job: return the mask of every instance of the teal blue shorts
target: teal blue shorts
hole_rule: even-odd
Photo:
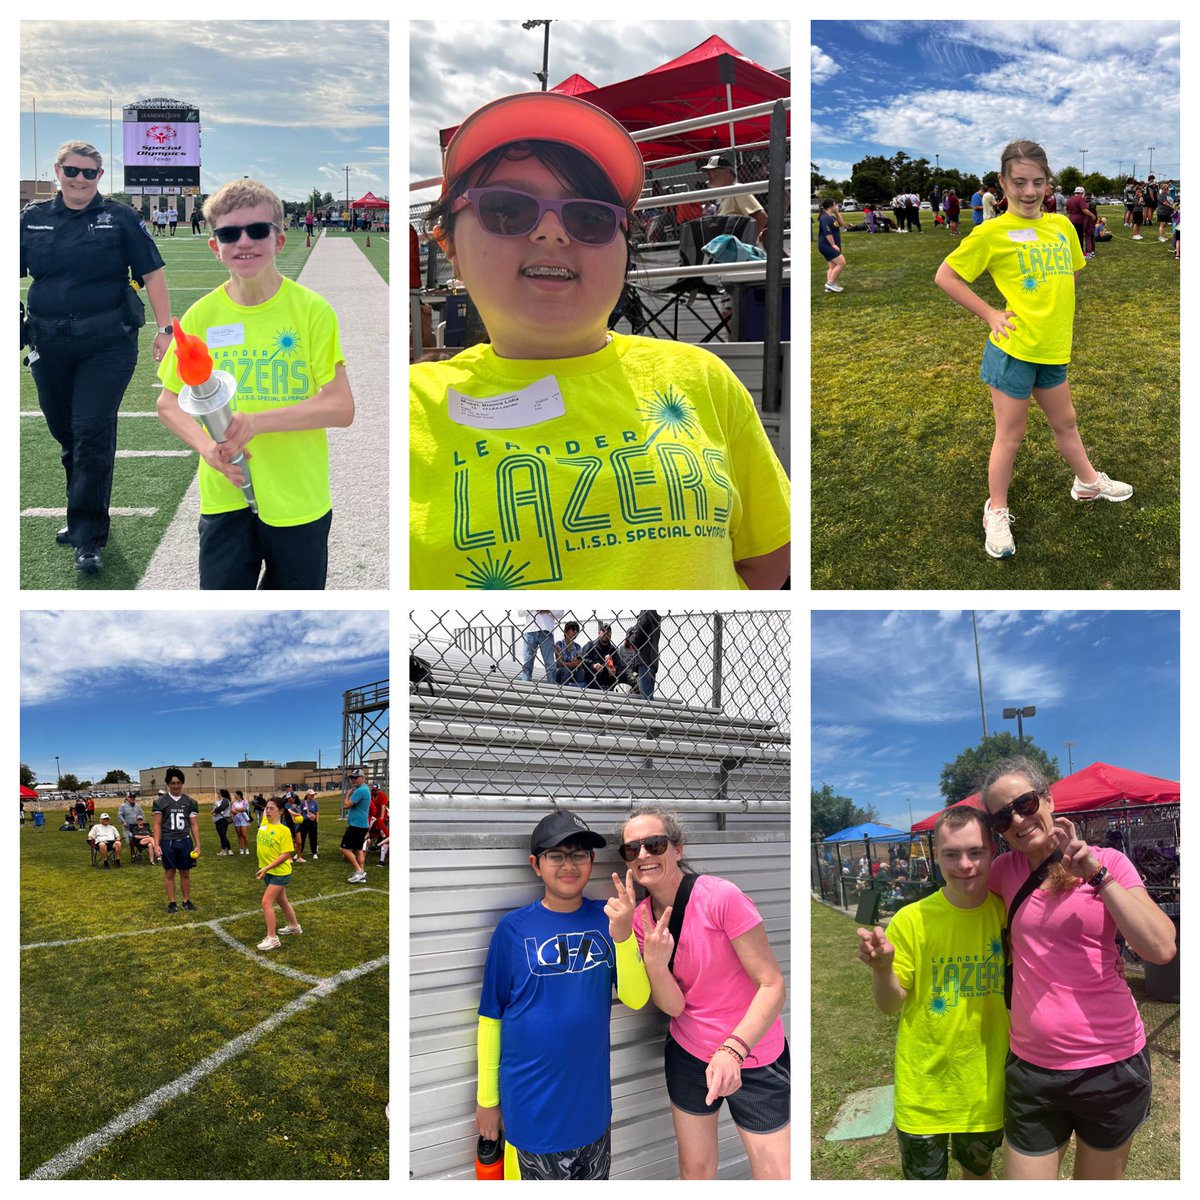
[[[986,384],[1017,400],[1029,400],[1033,388],[1050,389],[1060,385],[1067,380],[1068,364],[1044,364],[1028,362],[1011,356],[997,346],[989,339],[984,352],[980,369],[980,377]]]

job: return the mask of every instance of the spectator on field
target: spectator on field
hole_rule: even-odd
[[[352,866],[353,871],[347,882],[356,883],[367,883],[367,876],[365,870],[365,843],[370,823],[369,815],[371,794],[365,780],[365,773],[359,768],[351,773],[349,784],[343,796],[342,808],[346,816],[347,826],[341,842],[341,851],[346,861]]]
[[[717,207],[718,215],[739,215],[750,216],[756,224],[756,241],[761,241],[767,225],[767,212],[752,194],[722,197]],[[734,185],[737,180],[730,157],[724,155],[714,155],[700,167],[706,173],[708,188],[720,188]]]
[[[127,833],[139,817],[144,817],[143,811],[137,803],[135,793],[129,792],[118,808],[117,820],[122,828]]]
[[[88,835],[88,842],[99,852],[104,869],[108,869],[112,860],[120,868],[121,841],[117,830],[110,822],[109,813],[102,813],[99,822],[90,829]]]
[[[996,218],[997,213],[997,204],[994,186],[989,185],[984,188],[982,196],[983,220],[985,221]]]
[[[128,829],[127,834],[128,843],[132,851],[135,845],[148,854],[151,866],[161,862],[161,851],[153,836],[153,831],[139,811],[139,815]]]
[[[945,217],[949,232],[955,236],[959,236],[959,224],[960,202],[954,189],[950,188],[946,190],[944,201]]]
[[[234,790],[231,808],[232,821],[238,842],[238,855],[248,855],[250,851],[248,845],[248,828],[251,823],[250,805],[241,790]]]
[[[314,789],[308,788],[300,804],[302,819],[300,830],[300,849],[302,850],[307,840],[313,861],[318,861],[318,846],[317,842],[319,818],[319,804]]]
[[[233,856],[233,851],[228,840],[227,831],[232,815],[232,799],[228,790],[223,788],[219,792],[211,813],[221,847],[218,851],[218,856]]]

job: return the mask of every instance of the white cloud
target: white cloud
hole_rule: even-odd
[[[830,56],[823,51],[816,44],[810,46],[811,56],[811,63],[810,67],[812,82],[817,83],[823,83],[841,71],[840,65]]]

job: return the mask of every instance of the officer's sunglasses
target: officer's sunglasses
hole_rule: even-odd
[[[87,181],[94,181],[100,173],[100,168],[93,167],[87,168],[63,164],[59,164],[61,170],[64,175],[69,178],[74,178],[81,173]]]
[[[231,225],[214,228],[212,232],[219,242],[225,245],[232,245],[239,241],[243,232],[252,240],[262,240],[267,238],[271,235],[271,231],[279,227],[272,222],[256,222],[244,226],[240,225]]]
[[[1030,791],[1017,797],[1013,801],[989,815],[993,828],[999,833],[1005,833],[1012,824],[1014,813],[1026,818],[1032,816],[1039,808],[1041,801],[1041,795],[1036,791]]]

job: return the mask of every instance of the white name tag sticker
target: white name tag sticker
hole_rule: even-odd
[[[244,327],[242,323],[208,327],[204,339],[208,347],[213,348],[237,346],[244,344],[245,340]]]
[[[451,388],[447,389],[449,419],[460,425],[482,429],[512,429],[528,427],[565,415],[565,406],[558,383],[553,376],[548,376],[518,391],[487,398],[470,397]]]
[[[1039,240],[1037,228],[1024,228],[1007,231],[1009,239],[1015,242],[1035,242]]]

